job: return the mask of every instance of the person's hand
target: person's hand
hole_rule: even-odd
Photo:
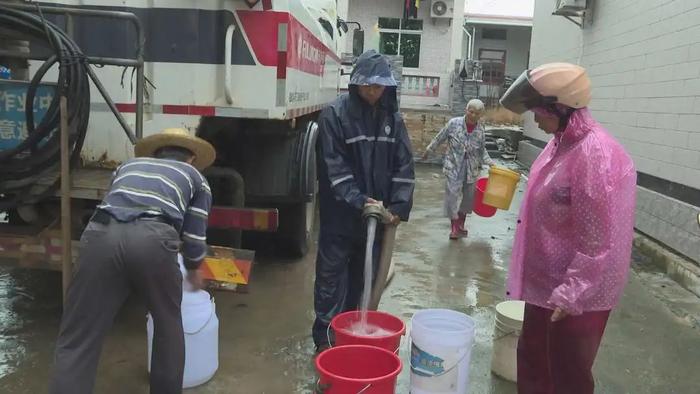
[[[204,280],[199,270],[197,269],[188,269],[186,273],[186,279],[190,284],[193,290],[198,290],[204,288]]]
[[[551,322],[556,322],[560,321],[564,319],[568,316],[568,313],[559,307],[557,307],[553,313],[551,317]]]
[[[379,201],[375,200],[376,199],[370,198],[368,197],[365,204],[365,207],[369,205],[378,205],[380,204]]]
[[[401,223],[401,220],[399,216],[394,214],[392,214],[392,218],[390,222],[389,223],[390,225],[397,226]]]

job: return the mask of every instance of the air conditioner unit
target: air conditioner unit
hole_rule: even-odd
[[[431,0],[431,6],[430,13],[432,18],[439,18],[452,19],[454,14],[454,0]]]
[[[569,15],[572,13],[577,13],[585,11],[588,7],[588,0],[558,0],[556,6],[555,13],[563,15]]]

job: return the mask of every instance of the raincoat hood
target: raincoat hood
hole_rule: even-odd
[[[387,87],[396,87],[397,83],[391,71],[391,65],[388,59],[374,50],[369,50],[358,57],[354,68],[351,74],[349,85],[361,86],[376,85],[381,85]]]
[[[363,107],[370,107],[359,95],[358,90],[358,86],[380,85],[385,86],[384,93],[377,104],[383,108],[389,113],[393,113],[398,111],[397,89],[397,83],[391,71],[391,65],[388,59],[374,50],[369,50],[362,54],[357,60],[351,75],[348,88],[351,101],[351,113],[357,116],[362,116]]]

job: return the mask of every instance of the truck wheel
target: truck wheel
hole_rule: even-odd
[[[295,258],[302,258],[308,253],[309,247],[312,241],[316,209],[316,199],[315,194],[311,202],[299,203],[281,208],[280,211],[280,223],[278,243],[278,251],[286,257]]]

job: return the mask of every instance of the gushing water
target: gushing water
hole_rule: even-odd
[[[354,335],[358,336],[371,337],[382,337],[394,334],[394,332],[388,330],[378,326],[371,324],[367,323],[363,325],[361,321],[357,321],[350,325],[347,329],[347,331]]]
[[[368,332],[367,317],[371,295],[373,279],[373,255],[375,235],[376,231],[377,219],[373,217],[369,217],[367,221],[367,240],[365,256],[364,279],[364,286],[361,300],[360,315],[361,315],[359,328],[357,329],[361,332]]]

